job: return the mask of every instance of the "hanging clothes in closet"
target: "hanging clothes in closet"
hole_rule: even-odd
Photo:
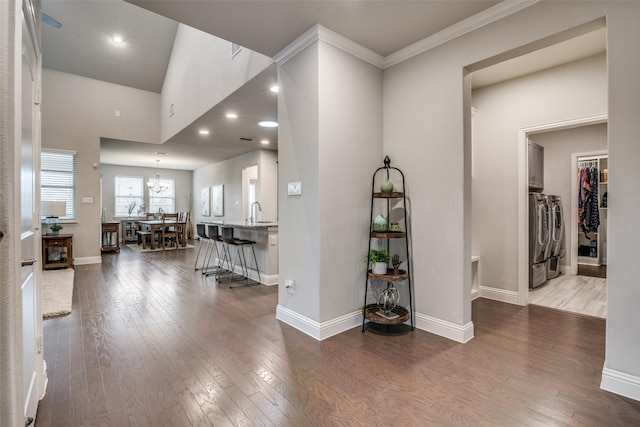
[[[578,176],[578,223],[585,236],[590,240],[596,239],[598,228],[600,224],[598,201],[598,170],[594,162],[588,161],[579,163],[580,166]]]

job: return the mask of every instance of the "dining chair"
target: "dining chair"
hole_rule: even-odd
[[[189,212],[178,212],[177,225],[178,241],[182,246],[186,246],[187,238],[187,224],[189,216]]]
[[[178,215],[177,213],[164,213],[162,217],[162,224],[161,228],[162,238],[161,237],[162,248],[164,251],[166,243],[169,243],[172,247],[175,243],[177,249],[178,241],[178,227],[177,223]]]

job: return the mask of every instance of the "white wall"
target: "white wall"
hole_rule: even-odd
[[[479,285],[518,292],[518,170],[518,130],[524,128],[578,118],[600,115],[607,112],[606,58],[603,54],[473,91],[472,104],[476,111],[473,120],[474,131],[472,145],[473,158],[472,199],[472,253],[481,256],[481,267],[479,271]],[[550,176],[545,176],[545,194],[556,194],[548,187]],[[570,159],[568,157],[567,182],[571,174]],[[566,207],[570,197],[570,191],[564,199]],[[550,159],[550,154],[545,150],[545,159]],[[545,172],[550,167],[550,163],[545,162]],[[606,147],[606,133],[603,142]]]
[[[76,206],[77,224],[65,224],[65,232],[74,234],[74,256],[78,262],[100,262],[100,168],[92,168],[94,163],[100,164],[100,137],[147,142],[159,142],[160,122],[158,112],[160,98],[159,94],[46,69],[44,68],[42,90],[42,148],[50,148],[77,151],[77,202]],[[90,204],[81,204],[82,197],[93,197],[94,202]],[[121,112],[120,117],[115,117],[115,109]]]
[[[571,252],[571,241],[578,237],[571,235],[571,222],[576,222],[571,213],[572,204],[577,204],[571,197],[573,187],[577,185],[577,178],[572,175],[572,154],[607,150],[607,125],[603,124],[584,126],[578,128],[555,131],[531,135],[530,140],[544,147],[545,158],[544,171],[545,180],[544,187],[544,194],[561,195],[566,226],[564,231],[563,246],[566,250],[566,256],[560,260],[561,266],[570,268],[572,258],[577,255]]]
[[[178,28],[162,91],[160,111],[162,121],[161,134],[162,142],[166,141],[213,107],[267,67],[272,64],[272,60],[265,56],[244,48],[232,58],[231,53],[231,43],[196,29],[180,24]],[[174,112],[173,117],[169,114],[172,103]]]
[[[469,165],[464,164],[464,147],[470,145],[470,138],[464,138],[464,128],[471,125],[465,118],[465,98],[472,95],[463,91],[463,68],[580,25],[606,17],[607,33],[610,190],[620,194],[635,194],[635,183],[640,182],[640,146],[635,142],[640,132],[640,88],[637,77],[640,73],[640,57],[632,40],[640,40],[640,27],[636,24],[640,13],[640,2],[540,2],[524,10],[474,31],[453,41],[385,70],[384,83],[384,121],[385,151],[402,161],[408,176],[424,177],[420,184],[411,186],[411,195],[414,206],[414,248],[417,309],[421,312],[460,327],[470,321],[471,306],[463,297],[470,287],[469,262],[471,234],[463,233],[465,215],[470,215],[470,208],[463,201],[463,178]],[[608,309],[605,369],[603,373],[603,388],[640,398],[640,337],[633,328],[640,320],[640,288],[637,284],[637,255],[640,251],[640,240],[627,230],[640,208],[640,200],[633,197],[612,197],[608,208],[609,222]]]

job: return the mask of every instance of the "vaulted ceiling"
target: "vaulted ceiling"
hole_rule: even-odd
[[[453,27],[462,27],[479,14],[487,16],[504,5],[494,0],[442,0],[416,1],[394,0],[383,1],[363,0],[316,1],[310,0],[254,1],[216,0],[43,0],[42,11],[61,23],[60,29],[47,24],[42,26],[43,66],[51,69],[159,93],[162,87],[178,23],[183,23],[268,56],[273,57],[317,22],[384,57],[426,38],[434,37]],[[220,144],[219,149],[206,151],[188,146],[194,140],[193,127],[186,129],[160,147],[156,145],[122,141],[105,140],[101,147],[101,162],[155,166],[155,151],[171,151],[176,154],[162,160],[162,167],[193,169],[258,148],[255,144],[241,144],[238,139],[255,133],[253,120],[245,125],[236,122],[229,128],[221,121],[217,122]],[[489,84],[543,68],[594,54],[604,50],[604,31],[599,36],[567,48],[555,49],[560,53],[553,62],[546,63],[545,55],[535,59],[474,73],[475,85]],[[257,108],[264,108],[265,115],[277,110],[275,97],[258,88],[270,80],[275,80],[275,67],[271,67],[254,82],[222,102],[240,109],[253,105],[252,114],[261,115]],[[192,126],[222,115],[215,107]],[[113,45],[111,37],[116,32],[125,38],[126,47]],[[273,133],[270,148],[277,149],[277,132]]]

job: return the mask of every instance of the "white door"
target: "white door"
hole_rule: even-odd
[[[39,218],[36,191],[36,179],[39,162],[40,141],[39,136],[40,110],[39,102],[40,52],[33,8],[28,0],[23,4],[22,28],[21,113],[20,164],[20,177],[15,184],[16,194],[20,195],[20,213],[19,217],[20,235],[21,273],[19,277],[21,293],[22,323],[23,396],[25,424],[35,419],[39,399],[42,393],[43,360],[41,343],[42,329],[42,319],[39,298],[39,264],[34,266],[40,250]]]

